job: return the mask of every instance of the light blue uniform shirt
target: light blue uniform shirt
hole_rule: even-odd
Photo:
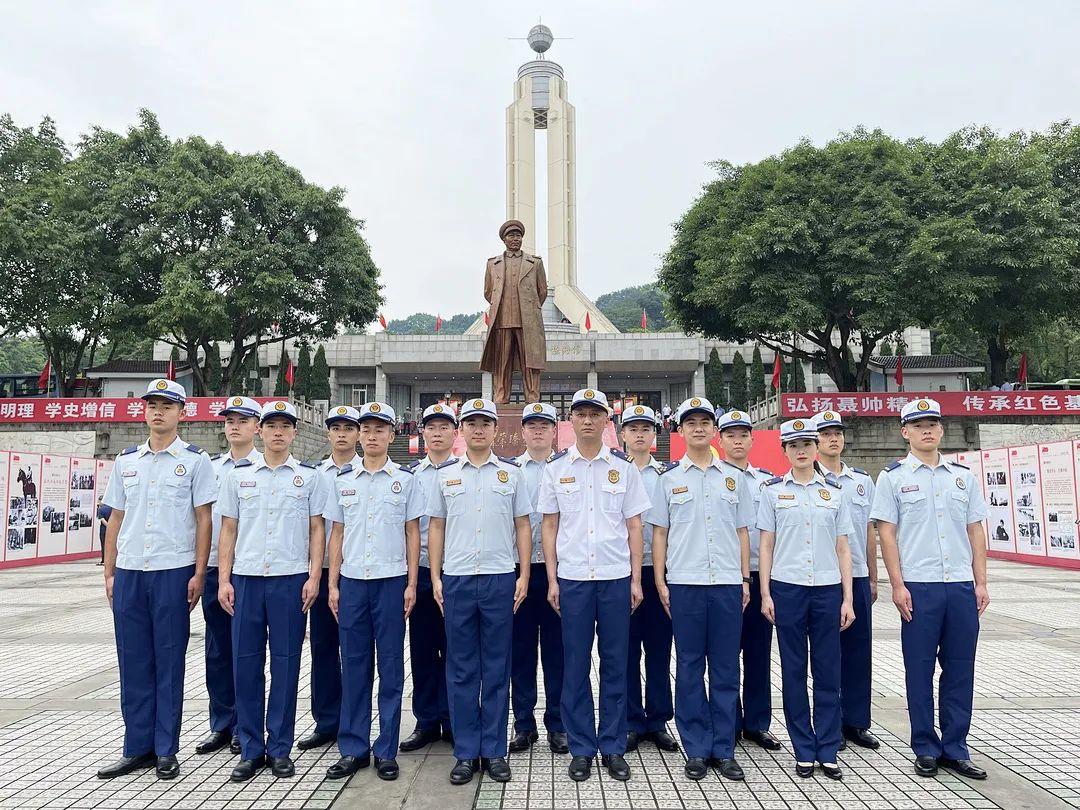
[[[541,481],[538,509],[542,514],[559,514],[557,541],[558,577],[578,581],[621,579],[632,575],[626,520],[646,512],[651,504],[639,471],[626,454],[603,446],[595,458],[589,461],[583,457],[575,444],[555,456],[546,466]]]
[[[234,466],[237,460],[233,459],[230,451],[210,459],[214,469],[220,499],[221,491],[226,475]],[[213,567],[218,567],[218,551],[221,523],[221,517],[219,509],[219,501],[215,501],[212,511],[212,537],[210,554],[208,566]],[[252,451],[244,458],[253,463],[262,458],[261,452],[253,447]]]
[[[424,458],[410,465],[415,477],[421,486],[426,505],[429,501],[436,476],[436,465],[431,462],[430,457],[426,456]],[[420,519],[420,525],[421,545],[419,561],[419,565],[424,568],[430,568],[428,549],[428,530],[431,516],[425,513]],[[452,454],[447,461],[453,460],[455,458]]]
[[[535,461],[527,452],[516,458],[526,483],[530,502],[533,510],[530,514],[530,522],[532,538],[532,544],[531,563],[544,563],[541,528],[543,515],[536,509],[539,493],[539,488],[543,470],[550,458],[543,461]],[[515,545],[515,560],[517,558]]]
[[[127,570],[169,570],[195,564],[195,507],[213,503],[217,498],[217,486],[210,458],[204,451],[177,438],[168,448],[158,452],[151,451],[148,442],[122,451],[118,456],[103,499],[105,505],[125,513],[117,541],[117,567]]]
[[[749,464],[745,470],[740,469],[729,461],[724,462],[737,471],[736,477],[743,478],[751,494],[755,519],[748,528],[748,532],[750,543],[750,572],[759,572],[760,532],[756,524],[756,516],[759,508],[761,497],[761,489],[765,483],[775,477],[772,473]]]
[[[980,484],[969,469],[959,464],[946,462],[939,457],[937,466],[930,468],[910,454],[902,461],[888,466],[879,476],[870,515],[872,519],[896,524],[902,574],[905,582],[973,582],[972,552],[966,526],[985,520],[987,512]]]
[[[520,468],[514,462],[501,460],[493,454],[477,468],[464,455],[438,467],[428,495],[428,516],[446,518],[442,572],[448,575],[472,575],[512,573],[516,565],[514,549],[516,542],[515,518],[529,516],[532,510],[527,484]]]
[[[306,573],[310,570],[310,517],[323,514],[327,486],[318,468],[303,464],[291,456],[281,465],[272,469],[267,466],[264,458],[250,464],[243,462],[236,464],[226,477],[220,504],[221,516],[238,519],[237,535],[232,573],[253,576],[276,576]]]
[[[847,500],[852,528],[852,534],[848,537],[852,563],[852,578],[869,577],[867,558],[867,525],[870,521],[870,513],[875,491],[873,480],[867,473],[842,463],[842,468],[838,477],[828,472],[828,477],[840,484]]]
[[[677,464],[659,476],[653,495],[653,506],[644,518],[649,524],[668,528],[666,564],[666,580],[672,584],[703,585],[737,585],[742,583],[741,545],[736,530],[756,523],[752,493],[746,479],[736,467],[716,459],[704,470],[684,456]]]
[[[642,478],[642,482],[651,504],[655,506],[657,502],[656,494],[657,490],[657,482],[666,465],[650,457],[649,465],[639,470]],[[643,566],[653,566],[652,555],[653,524],[647,521],[647,515],[642,515],[643,550]]]
[[[363,467],[345,469],[337,476],[326,502],[324,517],[328,524],[341,523],[344,527],[342,575],[353,579],[368,580],[407,575],[405,522],[420,518],[426,510],[423,488],[412,473],[389,461],[379,470],[371,472]]]
[[[775,532],[771,579],[791,584],[810,586],[834,585],[842,581],[836,548],[837,536],[853,534],[850,516],[843,491],[838,485],[827,483],[819,473],[806,485],[795,482],[790,471],[780,479],[774,478],[762,488],[757,521],[759,531]]]
[[[335,464],[332,455],[319,463],[318,468],[323,476],[325,494],[329,500],[335,489],[335,479],[342,468]],[[329,540],[331,528],[330,523],[326,523],[326,533],[323,568],[329,568]],[[358,454],[354,454],[353,458],[345,463],[355,469],[362,465],[362,457]]]

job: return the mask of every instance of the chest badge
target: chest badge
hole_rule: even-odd
[[[735,479],[731,477],[727,477],[725,480],[725,485],[728,491],[734,492],[737,487]]]
[[[961,477],[956,478],[956,483],[957,487],[962,490],[966,488],[966,484]]]
[[[827,490],[823,489],[819,489],[818,493],[820,498],[825,501],[831,500],[831,494]]]
[[[861,483],[857,485],[857,493],[861,496],[865,495],[865,486]]]
[[[795,494],[780,494],[777,496],[778,500],[795,500]]]
[[[137,471],[133,470],[126,470],[121,473],[122,478],[134,477],[137,475]]]
[[[302,476],[296,475],[293,480],[294,486],[298,487],[302,487],[304,484],[304,480]]]
[[[497,474],[497,478],[499,482],[503,483],[507,483],[509,479],[509,474],[504,470],[499,470]]]
[[[908,485],[901,488],[901,493],[905,493],[919,491],[919,485]]]
[[[676,487],[671,490],[672,494],[682,494],[688,492],[688,486],[679,486],[681,487]]]
[[[184,476],[186,473],[186,467],[182,464],[178,464],[174,471],[175,475],[180,476]]]
[[[610,470],[608,474],[608,479],[610,483],[615,484],[620,481],[620,473],[616,470]]]
[[[391,491],[396,494],[401,493],[402,491],[402,484],[398,481],[394,481],[391,486]]]
[[[461,479],[453,479],[445,481],[445,485],[449,487],[450,486],[460,486],[462,482]]]

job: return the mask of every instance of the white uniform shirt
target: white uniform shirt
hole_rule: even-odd
[[[435,480],[437,466],[431,461],[429,455],[409,465],[421,486],[426,504],[429,502],[433,485]],[[431,516],[425,513],[420,517],[420,526],[421,544],[419,566],[426,568],[430,568],[428,548],[428,530]],[[452,454],[446,461],[451,461],[455,458]]]
[[[657,502],[656,494],[659,477],[667,466],[651,457],[647,466],[640,469],[643,485],[651,504],[655,506]],[[643,566],[653,566],[652,555],[653,524],[646,520],[646,515],[643,514],[642,521],[643,549]]]
[[[350,466],[354,469],[362,465],[362,457],[358,454],[354,454],[353,458],[348,461],[346,465],[338,466],[334,461],[332,455],[320,462],[318,468],[323,477],[324,487],[327,498],[331,497],[335,490],[335,479],[344,466]],[[329,540],[331,528],[329,521],[326,525],[326,533],[323,568],[329,568]]]
[[[221,523],[221,515],[219,509],[219,501],[215,501],[212,511],[212,537],[210,554],[208,566],[213,567],[218,567],[218,551]],[[220,499],[221,489],[227,473],[233,468],[238,460],[232,458],[231,452],[226,452],[211,459],[215,474]],[[243,458],[253,463],[262,458],[261,452],[253,447],[250,453]]]
[[[869,573],[867,557],[867,525],[870,521],[870,513],[875,491],[873,479],[865,472],[842,463],[842,469],[838,476],[827,474],[841,485],[848,503],[853,534],[849,536],[849,545],[851,553],[853,578],[867,577]]]
[[[748,464],[746,469],[742,470],[729,462],[725,462],[737,471],[737,477],[741,477],[745,480],[752,497],[755,519],[748,528],[748,532],[750,543],[750,569],[751,573],[759,571],[760,532],[756,524],[756,516],[760,505],[761,495],[761,490],[765,483],[775,476],[767,470],[761,469]]]
[[[550,458],[543,461],[535,461],[527,452],[516,458],[527,485],[527,489],[532,509],[530,520],[532,543],[531,563],[544,563],[541,529],[543,515],[536,509],[539,493],[539,488],[543,470]]]

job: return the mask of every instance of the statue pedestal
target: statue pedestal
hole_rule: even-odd
[[[496,434],[492,451],[498,456],[505,457],[518,457],[527,451],[521,432],[521,418],[523,409],[523,405],[499,404],[496,408],[498,416]]]

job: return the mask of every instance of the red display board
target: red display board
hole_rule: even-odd
[[[755,467],[770,471],[777,475],[783,475],[790,469],[790,465],[781,448],[779,431],[773,430],[754,430],[753,435],[753,444],[749,456],[750,463]],[[671,460],[679,460],[685,455],[686,447],[685,441],[681,435],[673,432],[670,437],[670,454]],[[720,440],[718,435],[712,443],[718,457],[725,458],[720,446]]]
[[[784,418],[813,415],[825,410],[833,410],[849,416],[899,418],[900,411],[907,403],[920,398],[931,398],[941,404],[943,416],[971,416],[975,415],[998,416],[1022,415],[1037,416],[1080,415],[1080,392],[1064,391],[1016,391],[1012,392],[968,391],[964,392],[883,392],[830,394],[816,393],[786,393],[781,395],[781,413]]]
[[[145,402],[138,398],[112,398],[108,399],[78,398],[0,398],[0,423],[80,423],[106,421],[127,422],[144,422]],[[198,421],[210,421],[218,419],[229,397],[192,397],[185,402],[185,418]],[[273,399],[268,397],[255,397],[256,402],[264,403]]]

